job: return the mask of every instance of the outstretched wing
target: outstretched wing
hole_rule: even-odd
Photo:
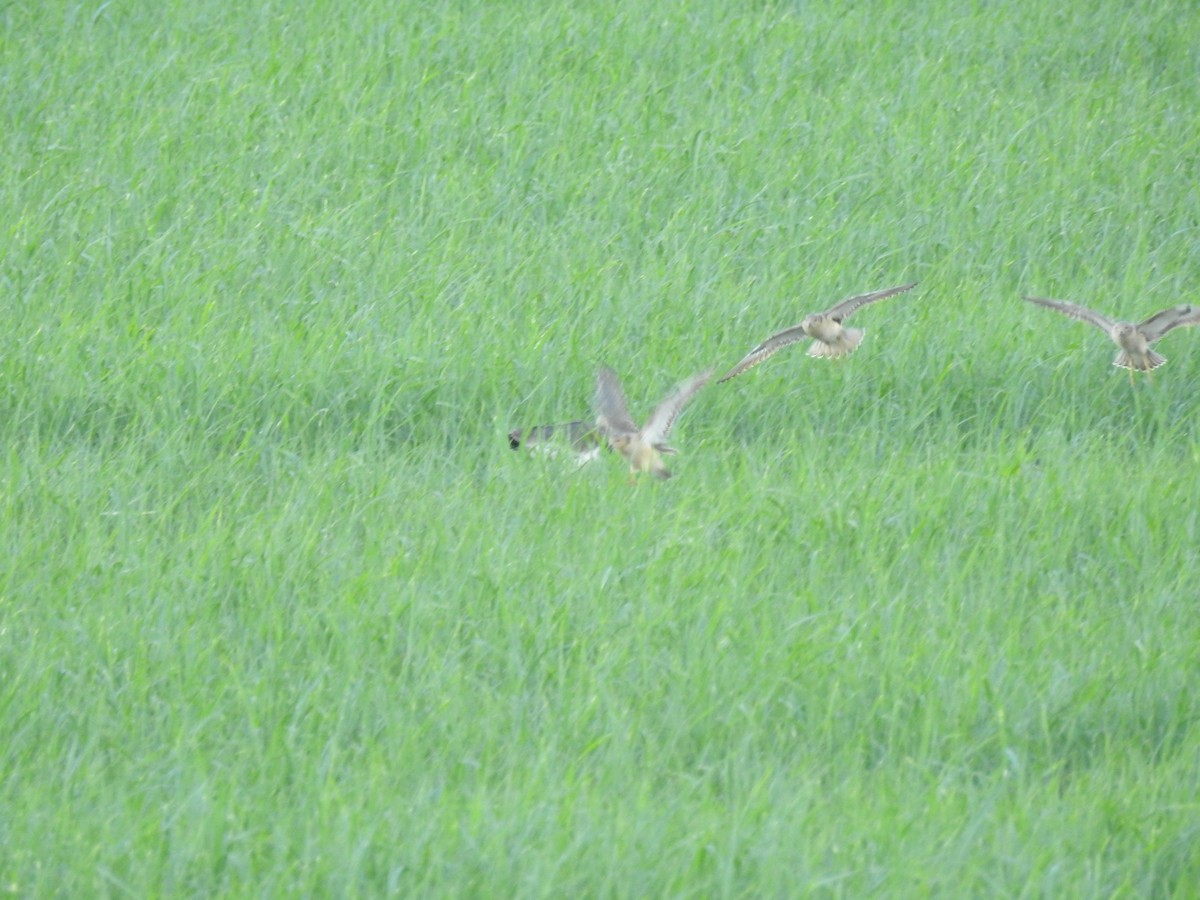
[[[594,423],[581,420],[535,426],[528,429],[515,429],[509,432],[508,436],[510,447],[515,450],[523,445],[529,448],[545,444],[564,431],[571,446],[578,452],[590,449],[599,445],[599,437]]]
[[[722,383],[739,375],[761,363],[784,347],[808,338],[801,325],[797,325],[774,334],[754,348],[737,364],[717,381]]]
[[[1149,343],[1160,338],[1175,327],[1200,324],[1200,307],[1189,304],[1183,304],[1166,309],[1154,314],[1141,323],[1138,327]]]
[[[916,282],[908,284],[848,298],[841,301],[825,312],[826,316],[840,323],[850,316],[856,310],[861,307],[909,290],[916,286]]]
[[[711,377],[713,370],[709,369],[688,379],[676,388],[674,392],[661,402],[651,415],[642,432],[643,438],[646,442],[655,445],[659,444],[666,440],[676,419],[686,405]]]
[[[600,366],[597,373],[597,382],[595,398],[595,404],[597,415],[597,426],[606,436],[627,433],[635,433],[639,430],[630,417],[627,407],[627,401],[616,374],[606,366]]]
[[[567,423],[566,430],[571,446],[578,453],[583,453],[601,447],[601,437],[594,423],[579,421]]]
[[[1026,296],[1026,301],[1056,310],[1063,314],[1091,324],[1107,333],[1114,327],[1115,321],[1099,313],[1085,307],[1067,301]]]

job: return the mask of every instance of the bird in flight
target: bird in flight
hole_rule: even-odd
[[[707,382],[713,373],[711,369],[693,376],[682,383],[654,409],[645,425],[639,429],[630,416],[625,395],[616,374],[605,365],[598,369],[595,403],[598,416],[597,428],[610,445],[630,464],[632,484],[639,472],[649,471],[660,479],[670,478],[672,474],[663,464],[660,454],[676,454],[676,450],[665,443],[675,421],[685,406]]]
[[[799,324],[776,333],[754,348],[728,372],[719,379],[718,383],[734,378],[764,361],[784,347],[808,338],[814,339],[807,352],[809,356],[834,358],[846,355],[854,351],[862,341],[864,329],[844,327],[842,323],[861,307],[909,290],[917,284],[909,284],[847,298],[823,312],[810,314]]]
[[[1166,358],[1151,349],[1150,345],[1176,327],[1200,324],[1200,307],[1189,304],[1177,305],[1160,311],[1139,323],[1115,320],[1085,307],[1068,301],[1026,296],[1026,301],[1055,310],[1063,314],[1091,324],[1104,331],[1120,349],[1112,365],[1130,370],[1131,383],[1134,371],[1149,372],[1166,362]]]
[[[580,466],[599,456],[603,441],[595,425],[582,420],[568,422],[535,426],[527,429],[515,429],[509,432],[508,437],[510,449],[516,450],[523,446],[535,453],[540,452],[552,457],[557,456],[558,448],[556,444],[560,437],[565,437]]]

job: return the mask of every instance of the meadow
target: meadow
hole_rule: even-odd
[[[0,8],[0,212],[4,325],[0,338],[0,891],[19,896],[1188,897],[1200,886],[1200,414],[1200,331],[1180,328],[1156,345],[1169,363],[1132,385],[1101,332],[1021,301],[1022,293],[1066,298],[1133,320],[1192,297],[1200,276],[1200,15],[1175,4],[808,2],[297,4],[54,2]],[[811,360],[796,346],[730,383],[705,387],[675,427],[672,481],[636,483],[612,453],[584,467],[507,449],[510,428],[588,416],[597,364],[620,372],[636,419],[686,375],[732,364],[768,334],[848,295],[910,281],[918,288],[857,313],[864,345],[844,361]]]

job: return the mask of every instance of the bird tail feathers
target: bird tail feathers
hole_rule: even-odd
[[[1128,352],[1123,350],[1118,353],[1112,365],[1133,370],[1147,371],[1157,368],[1166,362],[1166,358],[1152,350],[1146,349],[1144,359],[1138,359],[1132,356]]]
[[[848,354],[854,351],[862,341],[864,334],[864,330],[859,328],[844,328],[834,341],[829,343],[815,339],[808,351],[808,355],[814,357],[837,358]]]

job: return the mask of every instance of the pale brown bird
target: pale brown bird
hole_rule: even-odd
[[[821,313],[810,314],[799,324],[774,334],[749,352],[740,362],[717,381],[721,383],[737,376],[764,361],[784,347],[808,338],[814,340],[807,352],[809,356],[834,358],[846,355],[854,351],[862,341],[864,329],[843,327],[842,323],[859,308],[913,288],[916,283],[904,285],[848,298]]]
[[[568,422],[535,426],[527,429],[515,429],[509,432],[508,437],[510,448],[516,450],[523,446],[532,452],[539,452],[555,458],[558,454],[560,439],[565,438],[580,466],[599,456],[603,441],[595,424],[580,420]]]
[[[632,483],[638,472],[649,471],[662,480],[670,478],[672,474],[663,464],[659,454],[676,454],[676,450],[665,443],[675,421],[685,406],[713,375],[711,369],[690,378],[680,385],[656,407],[644,426],[639,429],[630,417],[625,396],[617,376],[611,369],[601,365],[598,371],[595,401],[598,415],[597,427],[612,448],[621,454],[630,465]]]
[[[1135,371],[1149,372],[1166,362],[1166,358],[1151,349],[1150,345],[1176,327],[1200,324],[1200,307],[1189,304],[1177,305],[1158,312],[1138,324],[1114,320],[1078,304],[1060,300],[1026,296],[1026,301],[1046,307],[1091,324],[1104,331],[1120,349],[1112,365],[1129,369],[1131,382]]]

